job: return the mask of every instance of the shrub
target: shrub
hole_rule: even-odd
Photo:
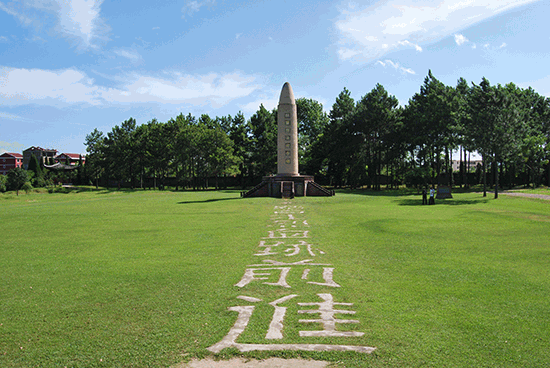
[[[28,182],[28,181],[24,183],[21,188],[23,190],[28,194],[33,188],[33,187],[30,182]]]
[[[7,181],[7,176],[5,175],[0,175],[0,192],[5,193],[7,189],[6,185]]]
[[[424,168],[416,167],[407,172],[405,176],[405,183],[407,187],[413,187],[418,188],[426,185],[429,181],[430,174],[428,169]]]
[[[45,177],[39,176],[41,177],[35,177],[32,181],[33,186],[37,188],[43,187],[47,186],[47,180],[43,178]]]

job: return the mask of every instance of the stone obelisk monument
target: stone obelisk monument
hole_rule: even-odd
[[[280,96],[277,115],[278,134],[277,145],[278,152],[277,157],[277,176],[299,176],[298,167],[298,132],[297,109],[292,88],[287,81],[283,86]]]
[[[283,86],[280,96],[277,115],[277,175],[263,177],[262,182],[252,189],[240,194],[244,197],[280,197],[309,196],[333,196],[334,192],[326,189],[315,183],[313,176],[303,175],[299,175],[298,150],[298,130],[297,107],[295,101],[294,94],[290,83],[286,82]]]

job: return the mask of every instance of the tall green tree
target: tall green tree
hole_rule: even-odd
[[[85,144],[87,153],[86,160],[86,172],[92,179],[95,183],[97,189],[99,185],[99,179],[101,175],[104,170],[105,164],[105,143],[104,145],[105,138],[102,132],[95,128],[92,132],[85,137]]]
[[[138,174],[136,168],[138,152],[136,148],[136,143],[134,136],[136,129],[136,120],[132,118],[124,121],[120,126],[116,125],[112,129],[107,135],[104,141],[105,147],[105,153],[106,171],[109,176],[117,180],[119,185],[124,182],[128,182],[133,188],[135,185],[135,180]]]
[[[233,143],[229,137],[220,126],[216,128],[206,130],[204,136],[206,148],[206,159],[208,170],[208,176],[213,176],[215,179],[215,183],[216,189],[219,189],[219,177],[227,175],[236,175],[239,171],[240,158],[234,155]]]
[[[329,113],[329,122],[325,127],[318,140],[314,144],[312,155],[315,160],[319,163],[320,171],[327,176],[331,185],[339,186],[343,185],[350,171],[350,168],[354,161],[356,154],[354,142],[354,133],[352,117],[355,106],[355,102],[351,95],[350,91],[345,87],[337,97]]]
[[[186,116],[181,114],[176,117],[174,125],[174,145],[173,149],[174,153],[174,163],[176,176],[179,181],[183,182],[183,186],[190,184],[194,177],[194,158],[193,153],[195,144],[193,141],[193,131],[196,130],[196,120],[190,113]]]
[[[157,179],[164,185],[164,179],[168,174],[172,157],[172,152],[170,143],[171,139],[171,132],[169,132],[170,126],[164,123],[161,123],[154,119],[146,125],[146,130],[143,137],[144,141],[143,145],[144,149],[142,153],[145,157],[146,162],[151,174],[154,179],[154,184],[155,188],[158,187]]]
[[[358,102],[353,117],[355,128],[362,136],[367,154],[366,164],[369,169],[369,176],[373,179],[374,189],[380,190],[380,177],[382,174],[382,166],[390,163],[384,160],[388,157],[388,152],[391,145],[389,138],[391,132],[395,130],[400,117],[400,112],[398,108],[399,103],[396,97],[389,95],[382,85],[378,84]]]
[[[411,139],[410,150],[417,159],[419,164],[430,170],[432,184],[439,179],[441,171],[445,168],[449,175],[450,152],[456,145],[453,125],[452,106],[453,93],[451,89],[435,78],[430,70],[421,87],[420,92],[415,94],[409,101],[404,113],[405,127]]]
[[[34,178],[38,178],[43,176],[43,172],[41,163],[38,161],[37,157],[33,154],[31,154],[31,155],[27,169],[29,171],[33,172],[34,174]]]
[[[257,177],[271,174],[276,172],[277,154],[277,115],[276,110],[268,111],[261,103],[259,110],[249,119],[249,123],[251,135],[251,158],[253,171],[253,175]]]
[[[297,110],[298,132],[298,140],[300,163],[300,171],[304,170],[306,172],[314,173],[310,164],[310,160],[312,159],[311,145],[317,140],[329,122],[328,115],[324,112],[322,104],[315,100],[303,98],[299,98],[296,100]]]
[[[467,139],[466,130],[468,126],[469,115],[468,112],[468,104],[470,91],[470,87],[464,78],[459,78],[453,92],[453,106],[452,113],[454,130],[457,139],[457,143],[460,147],[460,183],[462,184],[469,185],[467,181],[467,169],[466,171],[467,164],[466,159],[467,151],[472,151],[472,144]]]
[[[492,87],[487,79],[483,78],[479,85],[473,84],[469,107],[471,118],[467,132],[476,149],[483,156],[485,172],[488,163],[493,164],[493,174],[495,174],[495,199],[498,198],[499,184],[498,165],[505,159],[518,154],[520,133],[521,129],[520,122],[522,121],[521,112],[518,108],[518,101],[515,93],[516,87],[512,85],[505,87],[498,85]],[[486,196],[486,177],[484,173],[484,196]]]
[[[515,90],[517,96],[520,101],[519,106],[523,111],[522,117],[524,121],[519,132],[522,136],[520,140],[520,154],[521,164],[525,166],[528,176],[533,183],[534,188],[541,181],[544,170],[548,166],[550,159],[550,145],[548,127],[550,124],[550,100],[536,93],[532,88],[521,90]]]
[[[232,118],[231,125],[229,131],[229,137],[233,143],[234,150],[234,154],[239,163],[238,175],[241,187],[244,189],[246,185],[245,178],[247,174],[252,172],[252,164],[251,160],[252,142],[250,127],[245,118],[242,112],[240,112]]]
[[[9,170],[7,174],[7,184],[8,190],[15,190],[18,197],[20,188],[21,190],[25,184],[29,182],[29,177],[27,171],[17,166],[16,168]]]

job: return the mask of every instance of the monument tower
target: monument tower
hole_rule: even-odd
[[[241,193],[241,197],[282,197],[291,198],[295,196],[330,196],[334,195],[334,191],[328,190],[314,182],[313,176],[303,175],[299,175],[298,148],[298,128],[297,109],[291,84],[287,82],[282,86],[279,102],[277,116],[277,175],[263,177],[262,182],[252,189],[246,192]]]
[[[299,176],[298,167],[298,135],[297,109],[292,88],[287,81],[282,89],[278,106],[277,121],[278,132],[277,139],[277,175],[295,176]]]

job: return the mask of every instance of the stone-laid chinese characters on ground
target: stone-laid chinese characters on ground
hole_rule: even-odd
[[[353,338],[363,336],[364,332],[346,329],[347,326],[360,324],[360,320],[354,319],[353,303],[338,302],[331,293],[316,291],[319,286],[329,288],[341,288],[340,284],[334,280],[335,269],[331,264],[317,260],[322,254],[324,260],[328,255],[310,242],[310,229],[303,206],[294,205],[289,200],[280,205],[275,205],[271,228],[263,238],[259,240],[258,249],[254,256],[258,257],[258,263],[247,266],[240,281],[233,285],[245,292],[246,286],[252,283],[260,283],[268,287],[288,290],[288,294],[273,300],[268,300],[262,295],[241,295],[237,297],[241,305],[229,307],[228,311],[237,312],[237,320],[222,340],[206,349],[216,353],[225,348],[233,347],[242,352],[257,350],[353,351],[370,354],[376,348],[367,346],[353,345]],[[255,344],[236,342],[247,327],[256,307],[261,303],[266,303],[274,309],[265,338],[266,342]],[[299,331],[299,335],[304,341],[298,344],[281,344],[273,343],[284,338],[285,317],[289,303],[295,303],[299,307],[297,312],[302,318],[297,319],[300,326],[319,326],[315,331],[308,328]],[[304,295],[292,293],[293,285],[288,282],[289,273],[301,272],[300,282],[306,283],[311,291]],[[350,339],[350,345],[318,344],[311,340],[317,337],[344,337]]]

